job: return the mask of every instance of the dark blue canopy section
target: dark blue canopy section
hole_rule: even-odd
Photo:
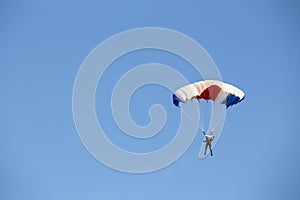
[[[226,99],[224,103],[225,103],[226,107],[227,108],[238,103],[244,99],[245,98],[241,99],[233,94],[229,94]]]
[[[173,104],[178,107],[179,107],[179,103],[180,101],[178,97],[174,94],[173,95]]]

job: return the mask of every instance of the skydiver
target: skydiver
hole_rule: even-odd
[[[211,143],[214,139],[214,136],[212,135],[213,131],[214,130],[212,130],[210,135],[209,135],[205,133],[204,129],[202,129],[202,133],[203,133],[206,139],[206,140],[202,142],[206,142],[205,151],[204,150],[204,155],[206,155],[207,150],[208,146],[211,154],[212,157],[213,155],[212,149],[211,147]]]

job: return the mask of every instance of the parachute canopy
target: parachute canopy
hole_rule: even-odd
[[[204,81],[196,82],[192,84],[189,84],[178,89],[177,89],[173,95],[173,104],[177,106],[178,107],[180,102],[184,103],[188,100],[191,100],[195,98],[199,100],[200,99],[211,100],[225,105],[226,107],[227,108],[240,102],[243,100],[245,95],[243,91],[232,85],[216,80],[206,80]]]

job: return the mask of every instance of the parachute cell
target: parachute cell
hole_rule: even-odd
[[[184,103],[188,100],[197,99],[202,99],[215,101],[219,103],[224,104],[227,108],[240,102],[244,99],[245,96],[243,91],[232,85],[215,80],[206,80],[204,81],[196,82],[192,84],[189,84],[178,89],[177,89],[173,95],[173,104],[177,106],[178,107],[180,102]]]

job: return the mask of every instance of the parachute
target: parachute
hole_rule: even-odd
[[[204,81],[196,82],[192,84],[189,84],[178,89],[177,89],[173,95],[173,104],[178,107],[179,107],[179,102],[184,103],[188,100],[196,99],[201,100],[199,99],[211,100],[217,102],[226,106],[226,109],[242,101],[245,97],[245,95],[243,91],[232,85],[216,80],[206,80]]]
[[[210,134],[215,136],[212,145],[212,149],[215,146],[221,133],[224,121],[218,119],[225,119],[225,110],[232,106],[237,104],[243,100],[244,100],[245,96],[244,92],[238,88],[232,85],[216,80],[206,80],[202,81],[189,84],[184,86],[176,90],[173,95],[173,104],[178,107],[180,107],[179,103],[185,103],[181,109],[185,115],[203,132],[204,122],[205,117],[200,117],[201,120],[199,122],[198,114],[198,110],[194,106],[198,108],[198,104],[192,99],[196,99],[198,100],[203,99],[207,101],[211,99],[211,116],[209,124]],[[208,154],[205,154],[205,149],[206,143],[202,143],[199,153],[199,158],[203,158]],[[204,107],[205,112],[206,107]],[[200,112],[200,116],[202,115]]]

